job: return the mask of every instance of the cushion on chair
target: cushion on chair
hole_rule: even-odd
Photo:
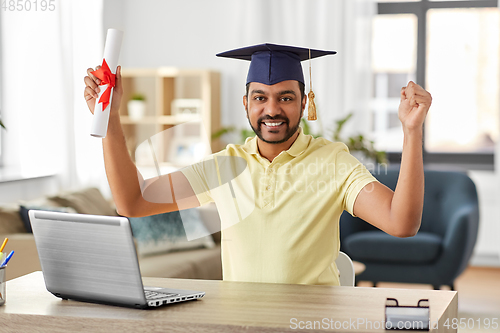
[[[209,232],[201,220],[198,210],[195,208],[182,211],[182,213],[178,211],[142,217],[129,218],[133,234],[138,243],[138,255],[145,256],[168,252],[174,250],[191,249],[200,247],[213,248],[215,244]]]
[[[56,212],[73,213],[73,214],[77,213],[76,210],[70,207],[62,207],[40,206],[28,206],[20,205],[19,214],[22,220],[26,230],[26,232],[31,233],[32,233],[32,229],[31,224],[29,217],[29,210],[33,209],[34,210],[41,210],[45,211]]]
[[[0,209],[0,235],[5,235],[9,234],[22,233],[26,232],[26,231],[20,216],[19,215],[19,206],[14,204],[10,205],[3,205]],[[3,241],[3,237],[0,241],[1,242]]]
[[[370,261],[407,264],[414,263],[422,264],[431,262],[437,258],[441,251],[442,245],[442,239],[437,235],[426,232],[419,232],[416,236],[407,238],[400,238],[389,235],[381,231],[366,231],[353,234],[344,239],[344,249],[353,260],[363,261]]]
[[[212,248],[205,248],[193,249],[189,251],[178,251],[159,254],[154,256],[140,257],[139,262],[142,276],[147,277],[181,278],[192,279],[201,279],[222,280],[221,250],[220,246],[216,246]]]

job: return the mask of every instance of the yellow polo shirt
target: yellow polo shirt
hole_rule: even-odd
[[[353,215],[353,206],[359,192],[369,183],[377,181],[363,165],[350,154],[345,144],[305,135],[300,131],[299,135],[289,150],[281,152],[271,163],[258,153],[256,137],[248,139],[244,145],[229,145],[222,151],[212,155],[215,168],[202,163],[182,170],[197,195],[201,205],[214,201],[221,217],[222,229],[222,250],[223,280],[234,281],[303,284],[339,285],[338,271],[335,262],[340,248],[339,229],[339,218],[344,209]],[[230,169],[220,167],[227,156],[234,157],[241,166]],[[229,179],[226,171],[235,172]],[[242,160],[245,171],[240,174]],[[232,177],[236,177],[235,181],[227,182]]]

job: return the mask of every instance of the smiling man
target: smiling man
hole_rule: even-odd
[[[298,81],[287,80],[269,86],[258,82],[252,82],[247,85],[249,92],[243,97],[243,102],[250,125],[260,141],[264,151],[270,150],[270,155],[265,157],[271,161],[282,151],[287,150],[296,139],[299,133],[298,130],[305,106],[306,99]]]
[[[422,127],[431,103],[431,95],[421,87],[412,82],[402,88],[399,114],[404,134],[402,160],[398,184],[394,192],[380,183],[349,152],[345,144],[304,135],[299,125],[307,102],[305,94],[301,60],[336,53],[332,51],[324,51],[270,44],[263,44],[218,54],[218,56],[250,60],[250,65],[243,102],[249,122],[257,136],[240,145],[230,144],[222,151],[212,155],[216,168],[206,163],[200,163],[163,177],[137,182],[136,169],[128,154],[119,119],[118,110],[122,94],[120,70],[117,71],[117,80],[107,135],[103,142],[106,171],[118,212],[126,216],[140,216],[156,214],[180,209],[175,199],[182,199],[182,209],[199,206],[209,202],[216,202],[223,225],[230,226],[222,230],[222,259],[224,280],[237,281],[339,285],[339,277],[335,261],[339,252],[339,218],[344,210],[361,218],[387,233],[399,237],[414,236],[419,229],[423,205],[424,179],[422,155]],[[229,195],[222,195],[213,185],[214,178],[220,182],[223,175],[217,160],[226,157],[245,161],[250,175],[250,180],[228,188]],[[86,79],[85,98],[92,112],[94,107],[98,81],[89,70]],[[238,196],[251,197],[256,205],[250,213],[242,217],[241,210],[232,203]],[[176,193],[172,203],[161,203],[146,199],[151,192]]]

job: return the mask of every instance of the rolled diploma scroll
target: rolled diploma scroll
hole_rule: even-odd
[[[103,102],[99,103],[101,96],[107,89],[108,85],[99,85],[100,91],[96,102],[91,129],[91,136],[102,138],[106,136],[108,126],[109,116],[114,89],[111,89],[111,93],[107,107],[103,111]],[[108,29],[107,34],[103,58],[109,66],[110,71],[115,75],[118,62],[123,35],[122,31],[114,29]]]

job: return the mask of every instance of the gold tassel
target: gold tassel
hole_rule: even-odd
[[[314,101],[315,95],[312,89],[312,80],[311,59],[311,52],[309,48],[309,58],[310,62],[309,62],[310,82],[310,90],[308,94],[308,98],[309,102],[308,107],[308,120],[317,120],[316,106]]]
[[[317,120],[316,108],[314,100],[315,96],[315,95],[311,88],[308,94],[309,103],[308,106],[308,120]]]

